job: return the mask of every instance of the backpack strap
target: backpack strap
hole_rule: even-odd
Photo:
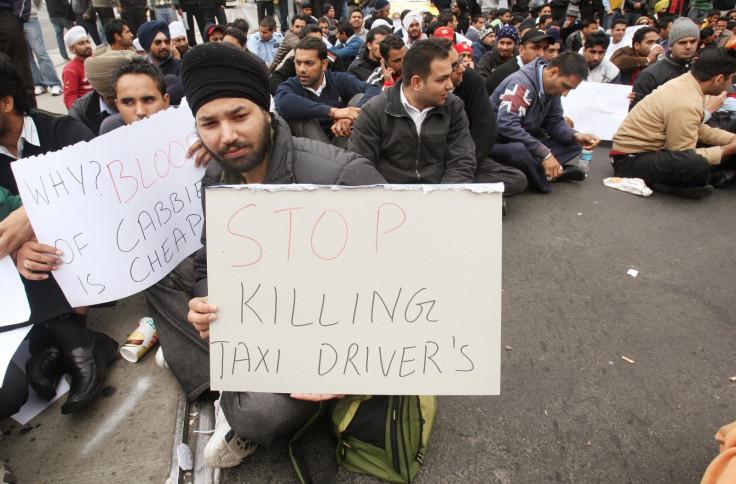
[[[313,417],[301,428],[293,435],[288,444],[289,452],[293,465],[299,479],[302,484],[315,484],[308,465],[306,461],[304,449],[302,443],[302,439],[323,414],[326,408],[328,408],[328,402],[319,402],[319,408]],[[338,464],[335,452],[331,452],[329,462],[324,474],[318,482],[321,484],[334,484],[338,469]]]

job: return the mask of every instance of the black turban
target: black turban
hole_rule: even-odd
[[[188,104],[194,116],[202,106],[211,101],[222,98],[244,98],[250,100],[267,112],[270,108],[270,92],[268,76],[263,66],[254,55],[228,43],[217,42],[200,44],[191,49],[182,59],[181,75]]]

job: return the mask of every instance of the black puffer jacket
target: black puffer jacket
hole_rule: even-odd
[[[307,184],[352,186],[382,184],[387,183],[370,161],[358,155],[343,150],[331,145],[310,139],[293,137],[286,122],[276,113],[271,113],[274,132],[272,149],[269,159],[263,184],[287,184],[302,183]],[[196,254],[194,260],[194,270],[195,282],[192,288],[192,296],[201,297],[208,295],[207,281],[206,230],[203,226],[201,239],[203,246]],[[208,165],[202,180],[202,188],[222,184],[223,169],[214,159]],[[202,197],[203,208],[205,207],[206,189]]]

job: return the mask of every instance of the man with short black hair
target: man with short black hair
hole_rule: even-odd
[[[269,68],[269,72],[272,73],[281,66],[281,64],[286,57],[298,42],[300,38],[299,34],[304,27],[308,24],[308,19],[305,13],[298,13],[293,16],[290,29],[286,32]]]
[[[608,83],[619,83],[620,77],[620,72],[618,68],[609,61],[605,59],[610,40],[608,35],[603,32],[597,31],[588,35],[584,47],[583,54],[588,64],[590,71],[588,79],[589,82]]]
[[[732,168],[733,164],[727,159],[736,153],[736,137],[732,133],[703,124],[705,95],[717,96],[732,84],[736,69],[736,51],[725,48],[715,48],[704,51],[690,72],[671,80],[647,96],[631,110],[613,137],[613,150],[611,154],[615,176],[642,178],[653,190],[689,198],[703,198],[713,193],[713,188],[732,184],[736,178],[735,171],[716,169],[725,164],[725,168]]]
[[[228,42],[232,44],[236,45],[245,50],[247,50],[247,38],[246,34],[239,29],[233,27],[225,29],[223,37],[223,42]]]
[[[623,17],[617,17],[613,22],[611,28],[611,41],[607,50],[606,57],[605,55],[606,60],[610,60],[610,58],[618,49],[628,46],[623,41],[628,25],[626,21]]]
[[[134,50],[133,43],[133,39],[134,37],[126,21],[122,19],[113,18],[107,21],[104,25],[104,31],[108,45],[100,47],[95,53],[95,55],[99,55],[109,50]]]
[[[389,35],[380,43],[381,64],[366,81],[367,83],[384,88],[392,87],[396,81],[403,76],[403,60],[407,52],[407,48],[402,39],[395,35]]]
[[[342,147],[347,145],[347,140],[352,131],[352,126],[362,107],[370,98],[380,93],[380,89],[359,80],[350,74],[326,70],[328,64],[326,47],[320,39],[308,37],[299,41],[294,50],[294,60],[297,76],[291,78],[281,84],[276,91],[275,102],[277,111],[289,124],[295,135],[332,143]],[[354,107],[348,105],[357,95],[362,95]]]
[[[621,83],[625,85],[633,85],[636,75],[644,69],[655,62],[659,54],[664,54],[664,50],[661,46],[657,44],[658,38],[657,29],[653,27],[641,27],[634,33],[631,46],[618,49],[611,57],[611,62],[618,67],[621,73]]]
[[[264,60],[269,67],[273,63],[276,53],[283,39],[282,33],[276,32],[276,24],[274,18],[266,15],[259,23],[259,31],[250,37],[247,42],[248,50]]]
[[[668,44],[669,36],[674,20],[668,17],[658,19],[656,26],[658,31],[659,40],[659,44],[665,49],[665,54],[668,50]]]
[[[329,51],[343,58],[348,63],[352,62],[355,58],[360,48],[363,44],[363,40],[359,36],[355,35],[353,26],[347,21],[341,21],[337,23],[336,30],[339,43],[329,49]]]
[[[120,63],[113,73],[111,83],[115,98],[115,104],[119,113],[106,117],[100,127],[100,135],[104,134],[122,126],[147,118],[169,106],[169,96],[166,91],[166,83],[163,73],[149,62],[144,59],[137,57]]]
[[[573,52],[577,52],[583,47],[588,36],[593,32],[597,31],[598,27],[598,24],[596,20],[592,18],[586,18],[579,25],[580,29],[570,34],[565,41],[565,44],[568,51]]]
[[[381,66],[381,62],[380,43],[393,32],[389,27],[381,25],[372,29],[368,32],[364,46],[361,50],[362,55],[358,56],[350,65],[347,72],[354,75],[360,80],[365,81],[371,76],[375,70]]]
[[[497,119],[499,135],[498,140],[491,150],[491,157],[498,162],[517,168],[525,174],[530,185],[544,193],[551,192],[549,181],[583,181],[586,173],[579,167],[565,164],[579,156],[582,148],[593,149],[600,141],[595,135],[580,133],[570,127],[564,119],[560,98],[566,95],[588,77],[588,67],[585,58],[578,53],[565,52],[548,63],[544,59],[538,58],[504,80],[491,95],[491,103]],[[544,130],[545,136],[538,139],[540,127]]]
[[[471,17],[470,23],[467,31],[464,36],[471,42],[476,42],[480,41],[479,36],[480,31],[485,25],[486,18],[481,14],[476,14]]]
[[[533,61],[537,58],[542,57],[550,44],[554,42],[554,38],[543,31],[538,29],[530,29],[523,36],[518,50],[519,54],[514,61],[507,62],[496,68],[492,74],[485,79],[485,87],[488,95],[490,96],[499,84],[507,77],[520,69],[525,65]]]
[[[352,7],[350,10],[348,19],[349,23],[353,26],[354,30],[354,34],[358,36],[365,41],[368,31],[363,26],[364,17],[363,13],[359,7]],[[317,23],[315,18],[315,24]]]
[[[475,151],[462,101],[450,92],[454,87],[451,77],[453,70],[448,49],[433,39],[419,40],[408,51],[403,63],[403,75],[401,79],[365,105],[356,122],[349,144],[349,149],[373,161],[376,167],[389,183],[467,183],[472,182],[476,167]]]

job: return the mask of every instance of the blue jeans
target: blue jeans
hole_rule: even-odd
[[[172,8],[155,8],[155,16],[156,20],[162,20],[169,24],[172,22],[177,20],[177,16],[176,11]]]
[[[702,23],[705,18],[706,18],[708,14],[708,10],[692,9],[688,12],[688,17],[693,20],[696,24],[698,24]]]
[[[69,58],[65,44],[63,39],[64,33],[64,29],[68,30],[75,26],[74,22],[65,17],[50,17],[50,20],[54,28],[55,33],[57,42],[61,56],[66,60],[69,60]]]
[[[61,84],[53,64],[46,50],[43,39],[40,24],[38,18],[32,17],[28,22],[24,24],[24,34],[30,49],[29,58],[34,84],[49,87]]]

